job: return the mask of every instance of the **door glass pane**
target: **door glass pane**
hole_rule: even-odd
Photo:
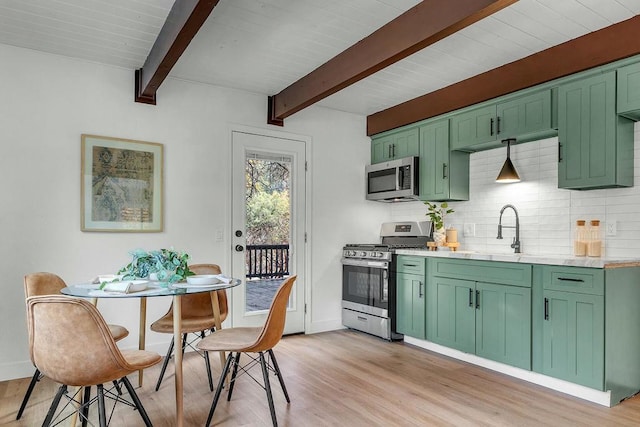
[[[246,251],[245,255],[246,269],[245,312],[250,312],[268,310],[275,293],[284,278],[290,274],[289,260],[291,228],[290,224],[291,214],[291,169],[292,159],[285,156],[275,156],[271,153],[248,152],[246,162]]]

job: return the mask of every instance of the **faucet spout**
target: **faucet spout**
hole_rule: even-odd
[[[514,253],[520,253],[521,245],[519,235],[519,216],[515,206],[510,204],[506,204],[501,208],[500,213],[498,228],[498,232],[497,239],[502,239],[502,232],[503,228],[515,228],[515,237],[510,247],[514,249]],[[515,226],[506,226],[502,225],[502,216],[504,212],[507,208],[511,208],[514,211],[516,219]]]

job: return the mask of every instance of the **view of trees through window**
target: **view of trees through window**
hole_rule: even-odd
[[[246,164],[246,239],[247,245],[259,245],[288,244],[290,232],[290,169],[291,163],[255,158],[248,158]]]

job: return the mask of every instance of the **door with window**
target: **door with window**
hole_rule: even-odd
[[[291,293],[286,318],[285,333],[304,332],[305,308],[305,232],[306,146],[305,141],[262,135],[241,131],[232,131],[233,154],[232,167],[232,240],[233,244],[232,271],[233,277],[243,278],[243,284],[232,290],[232,318],[234,326],[263,326],[275,292],[284,279],[292,275],[298,275]]]

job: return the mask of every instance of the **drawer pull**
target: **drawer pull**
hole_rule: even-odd
[[[579,282],[584,282],[584,280],[582,279],[573,278],[569,278],[559,277],[558,280],[561,281]]]
[[[403,267],[417,267],[417,265],[415,264],[402,264]]]
[[[367,317],[357,316],[357,319],[362,321],[366,321],[365,322],[369,319],[365,318]]]

